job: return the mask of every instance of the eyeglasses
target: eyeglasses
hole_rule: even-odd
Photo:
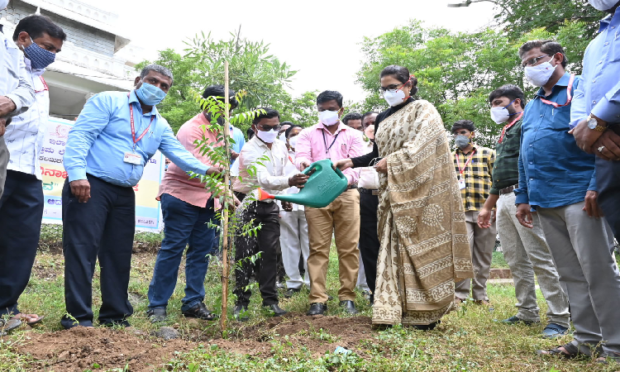
[[[522,63],[523,68],[524,67],[529,66],[533,66],[537,64],[541,59],[547,57],[552,57],[548,55],[541,55],[543,56],[536,57],[528,60]]]
[[[278,131],[281,129],[281,125],[272,126],[268,126],[263,124],[259,124],[258,126],[261,131],[267,131],[274,130]]]

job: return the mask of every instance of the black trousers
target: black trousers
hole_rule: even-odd
[[[237,304],[246,306],[250,303],[251,291],[246,288],[249,284],[252,274],[255,270],[264,306],[278,304],[278,296],[276,288],[277,267],[277,250],[279,243],[280,232],[279,215],[279,206],[275,203],[253,202],[242,212],[240,223],[244,225],[251,223],[253,227],[261,225],[256,237],[243,236],[239,233],[235,238],[235,272],[236,282],[234,293],[237,297]],[[253,264],[249,258],[261,251],[260,258]]]
[[[363,189],[359,189],[360,193],[360,234],[359,247],[362,258],[368,286],[372,292],[371,303],[374,299],[375,287],[376,286],[377,266],[380,244],[378,237],[378,221],[377,217],[378,201],[378,195],[372,195],[372,190]]]
[[[63,250],[65,258],[65,299],[68,316],[63,317],[61,323],[66,329],[77,325],[73,318],[82,326],[91,326],[93,321],[92,302],[92,280],[97,259],[99,259],[102,302],[99,314],[99,322],[103,324],[120,324],[127,325],[125,319],[133,313],[133,309],[128,299],[128,287],[130,275],[132,249],[135,230],[135,196],[133,188],[116,186],[88,174],[88,180],[91,187],[91,199],[86,203],[79,203],[76,197],[71,193],[68,181],[64,185],[62,196],[63,216]]]
[[[27,286],[35,259],[39,241],[44,204],[44,198],[42,186],[42,182],[33,175],[15,171],[8,170],[3,194],[0,200],[0,316],[7,314],[18,314],[18,299]]]
[[[599,192],[598,202],[601,207],[608,222],[613,229],[616,240],[620,241],[620,162],[606,161],[597,157],[596,160],[596,169],[597,185]]]

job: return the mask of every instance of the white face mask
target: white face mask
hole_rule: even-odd
[[[286,139],[285,132],[282,132],[278,137],[279,140],[285,142],[286,142]]]
[[[501,124],[507,122],[510,116],[510,115],[507,109],[503,107],[492,107],[490,111],[491,117],[493,121],[497,124]]]
[[[0,11],[1,11],[7,8],[8,6],[8,4],[10,0],[0,0]]]
[[[268,131],[264,131],[258,130],[256,133],[257,137],[266,143],[273,143],[276,139],[278,135],[278,131],[274,129]]]
[[[619,0],[588,0],[591,6],[600,11],[606,11],[610,9],[614,6],[615,6],[618,1]]]
[[[319,118],[321,122],[322,123],[326,126],[331,126],[339,122],[339,120],[338,111],[330,111],[324,110],[326,111],[319,112]]]
[[[554,66],[549,62],[545,62],[535,66],[529,66],[525,67],[525,75],[528,80],[535,86],[540,87],[544,86],[549,80],[558,65]]]
[[[292,147],[294,149],[296,148],[297,140],[298,140],[298,136],[295,136],[288,139],[288,140],[290,147]]]
[[[383,96],[387,103],[391,106],[396,106],[403,103],[405,99],[405,95],[404,91],[400,90],[388,90],[383,93]]]

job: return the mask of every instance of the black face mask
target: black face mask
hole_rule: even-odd
[[[223,116],[219,116],[217,120],[217,124],[222,125],[226,124],[225,123],[225,117]],[[209,122],[213,122],[211,120],[212,116],[211,113],[206,113],[204,114],[206,118]]]

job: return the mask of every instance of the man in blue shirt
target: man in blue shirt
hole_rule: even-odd
[[[600,354],[610,355],[620,351],[620,320],[617,316],[617,310],[620,306],[620,279],[615,262],[609,249],[606,225],[596,201],[597,193],[594,171],[594,156],[581,151],[569,131],[571,97],[580,84],[580,78],[565,71],[567,60],[562,47],[554,41],[531,41],[524,44],[519,51],[526,77],[535,85],[541,88],[525,108],[522,127],[521,147],[519,161],[519,188],[515,190],[518,220],[524,227],[533,228],[532,209],[537,213],[557,268],[560,279],[567,291],[574,328],[574,341],[551,350],[540,351],[541,354],[571,357],[580,354],[591,355],[593,350]]]
[[[60,322],[66,329],[79,325],[92,327],[92,279],[97,258],[101,268],[101,282],[102,304],[99,315],[99,323],[105,325],[130,325],[125,319],[133,313],[127,294],[131,264],[131,255],[135,230],[135,196],[133,188],[140,179],[147,161],[159,150],[175,164],[185,171],[202,175],[220,172],[219,168],[206,166],[194,157],[175,137],[168,123],[158,112],[155,106],[164,99],[173,82],[172,72],[160,65],[150,65],[145,67],[135,81],[135,89],[131,92],[104,92],[96,95],[87,102],[69,135],[64,158],[64,166],[69,175],[62,192],[63,214],[63,251],[65,258],[65,297],[67,314]]]
[[[619,0],[603,0],[601,1],[590,1],[591,5],[600,10],[606,11],[610,14],[600,22],[600,33],[589,45],[584,56],[582,82],[576,91],[571,111],[571,127],[576,128],[573,133],[580,148],[587,152],[596,154],[596,173],[599,192],[598,201],[618,240],[620,240],[620,83],[618,77],[620,73],[620,13],[617,9],[620,4]]]

